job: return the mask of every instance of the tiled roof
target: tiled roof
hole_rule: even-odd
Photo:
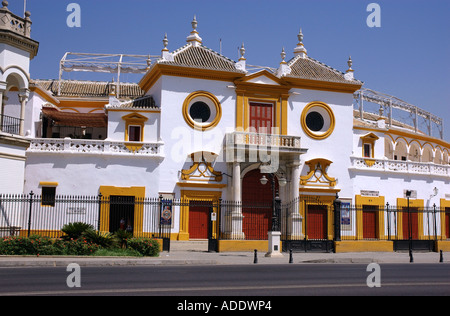
[[[159,109],[159,108],[156,104],[152,96],[147,95],[143,97],[119,103],[116,105],[111,105],[111,104],[106,106],[107,109],[125,109],[123,110],[132,109]]]
[[[111,91],[112,83],[110,82],[80,81],[63,80],[61,82],[61,92],[60,96],[67,97],[108,97]],[[144,91],[140,88],[138,84],[132,83],[120,83],[120,98],[130,98],[132,99],[141,97],[144,95]],[[54,96],[58,96],[59,80],[34,80],[33,83],[43,89],[50,92]]]
[[[163,61],[160,63],[186,67],[190,67],[203,69],[243,73],[243,71],[236,69],[235,62],[220,54],[202,45],[196,46],[192,45],[188,43],[188,44],[173,52],[174,61]]]
[[[301,78],[305,79],[325,81],[329,82],[333,82],[355,84],[362,84],[362,82],[358,80],[346,80],[343,73],[316,60],[310,57],[302,58],[298,56],[287,62],[291,69],[291,73],[285,77]]]

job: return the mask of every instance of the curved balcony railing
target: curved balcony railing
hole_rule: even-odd
[[[450,165],[443,165],[437,164],[430,162],[423,162],[405,161],[382,159],[365,158],[357,157],[351,157],[352,165],[352,169],[365,170],[385,172],[404,173],[413,174],[420,174],[438,176],[450,177]]]

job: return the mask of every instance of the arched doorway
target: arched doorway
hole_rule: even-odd
[[[261,184],[261,179],[263,175],[258,168],[245,174],[242,184],[242,212],[244,217],[243,222],[243,231],[247,240],[268,240],[267,232],[271,229],[272,221],[272,207],[273,197],[272,186],[270,177],[266,177],[270,180],[266,185]],[[275,190],[278,190],[278,181],[275,177]]]

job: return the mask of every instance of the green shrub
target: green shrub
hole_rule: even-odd
[[[77,222],[73,223],[66,224],[62,227],[61,231],[67,235],[61,237],[66,240],[71,240],[71,239],[75,240],[81,237],[83,233],[87,231],[88,230],[94,230],[94,226],[84,223],[80,222]]]
[[[133,234],[122,229],[120,229],[114,233],[114,237],[115,237],[118,243],[121,248],[127,248],[127,240],[133,238]]]
[[[26,237],[10,237],[0,238],[0,255],[73,255],[75,256],[79,255],[83,256],[92,255],[101,247],[90,242],[83,238],[76,240],[63,240],[59,239],[53,240],[47,237],[31,236],[30,238]]]
[[[74,240],[69,240],[64,242],[62,246],[63,246],[63,254],[65,255],[76,256],[88,256],[94,254],[101,247],[98,245],[90,242],[85,239],[86,238],[81,237],[81,238]]]
[[[114,236],[111,233],[107,232],[101,232],[95,231],[91,229],[87,229],[82,235],[88,242],[96,244],[103,248],[110,248],[115,246],[116,244],[116,240]]]
[[[159,253],[160,249],[159,244],[156,240],[148,238],[132,238],[127,240],[127,242],[128,248],[136,250],[144,256],[154,257],[159,256]]]

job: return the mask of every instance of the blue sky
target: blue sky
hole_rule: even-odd
[[[291,58],[296,45],[299,28],[303,29],[305,46],[309,56],[342,71],[346,71],[348,56],[352,56],[356,79],[364,81],[366,87],[393,95],[444,118],[447,127],[445,135],[446,141],[450,140],[450,0],[371,0],[221,0],[172,0],[168,1],[138,0],[121,1],[117,0],[27,0],[27,8],[32,14],[32,37],[40,43],[39,55],[32,61],[31,76],[36,79],[58,78],[59,61],[66,51],[97,53],[160,54],[164,33],[168,34],[170,51],[182,46],[190,32],[193,15],[197,15],[198,29],[204,45],[219,52],[219,42],[222,38],[222,54],[234,60],[238,60],[238,46],[245,42],[247,64],[278,67],[282,46],[286,49],[287,59]],[[81,28],[69,28],[66,23],[67,16],[66,7],[71,1],[81,5]],[[373,1],[381,6],[381,28],[369,28],[365,22],[370,13],[365,9]],[[10,10],[22,16],[23,0],[10,0]],[[77,79],[76,75],[71,74],[65,79]]]

